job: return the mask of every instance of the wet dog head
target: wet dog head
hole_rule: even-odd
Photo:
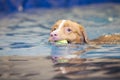
[[[61,40],[66,40],[70,43],[88,43],[88,39],[84,28],[82,28],[84,27],[79,24],[70,20],[60,20],[56,22],[53,26],[51,30],[49,41],[51,42],[55,42]]]

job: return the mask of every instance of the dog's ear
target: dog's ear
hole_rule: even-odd
[[[85,31],[82,31],[83,41],[88,44],[89,42],[88,38]]]
[[[74,26],[74,29],[75,27],[78,34],[79,35],[81,40],[79,40],[83,42],[81,43],[87,43],[88,45],[89,42],[86,32],[83,26],[75,22],[71,21],[71,25]]]
[[[80,25],[79,26],[79,33],[82,37],[82,40],[83,42],[88,44],[89,42],[85,29]]]

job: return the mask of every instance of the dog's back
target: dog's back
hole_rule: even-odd
[[[90,41],[90,44],[120,44],[120,34],[110,34],[112,35],[107,35],[101,36],[98,38]]]

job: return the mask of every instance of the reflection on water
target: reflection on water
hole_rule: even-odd
[[[84,49],[88,46],[86,45],[81,45],[73,44],[75,45],[71,44],[67,44],[69,45],[65,45],[61,46],[59,45],[55,46],[57,45],[52,45],[51,54],[52,56],[59,57],[64,57],[70,55],[72,55],[73,53],[73,55],[77,53],[79,51],[85,50]],[[80,54],[80,53],[79,52],[79,54]]]

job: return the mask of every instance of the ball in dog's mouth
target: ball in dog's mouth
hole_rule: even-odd
[[[66,40],[58,40],[60,41],[56,41],[56,44],[60,45],[59,44],[61,45],[62,44],[68,44],[68,41]]]

